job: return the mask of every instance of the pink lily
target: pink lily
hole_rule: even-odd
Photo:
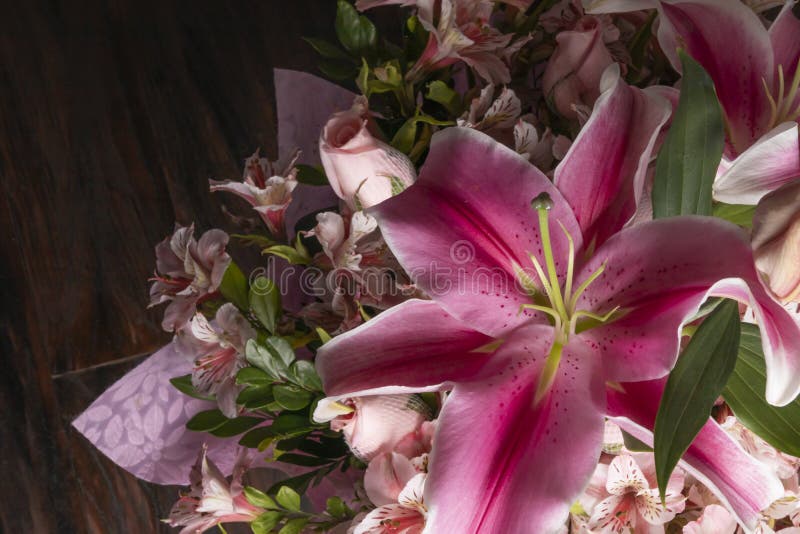
[[[426,532],[529,532],[532,524],[542,533],[559,529],[596,466],[603,437],[606,381],[646,380],[664,376],[674,364],[679,350],[679,331],[708,295],[740,297],[759,311],[770,368],[768,396],[775,403],[787,403],[800,389],[799,363],[790,348],[800,345],[800,330],[785,310],[766,293],[756,272],[748,241],[736,227],[716,219],[697,217],[665,219],[621,229],[635,212],[655,138],[669,114],[669,105],[652,91],[635,89],[621,82],[615,65],[602,80],[603,91],[589,120],[555,173],[555,185],[522,157],[480,132],[460,127],[437,132],[418,181],[401,194],[371,209],[390,247],[413,280],[432,300],[408,300],[322,346],[316,362],[327,394],[333,399],[369,394],[452,389],[439,418],[424,496],[429,509]],[[719,253],[697,254],[712,241]],[[482,439],[471,439],[478,427]]]
[[[221,181],[209,180],[211,192],[226,191],[234,194],[246,200],[259,214],[273,236],[280,237],[285,236],[285,213],[292,199],[292,193],[298,184],[296,177],[297,171],[295,166],[300,153],[296,150],[290,156],[288,161],[282,164],[270,162],[267,158],[260,158],[258,150],[245,161],[245,168],[241,182],[229,180]]]
[[[677,48],[682,47],[704,67],[713,80],[726,119],[727,131],[726,152],[717,174],[714,193],[716,199],[728,203],[755,204],[763,195],[800,176],[800,145],[797,122],[800,117],[800,27],[800,21],[792,12],[794,0],[788,0],[768,31],[754,11],[738,0],[591,0],[587,12],[602,13],[658,8],[660,15],[658,41],[675,69],[681,71]],[[732,35],[736,36],[736,54],[729,51]]]
[[[249,461],[244,450],[240,455],[233,470],[232,480],[229,482],[219,469],[207,456],[207,451],[204,445],[190,474],[190,491],[177,501],[170,512],[170,517],[164,521],[172,526],[184,526],[179,534],[194,534],[203,532],[219,524],[234,522],[250,522],[266,511],[249,503],[243,492],[242,477],[249,465]]]
[[[737,526],[735,518],[723,507],[715,504],[711,504],[704,509],[701,517],[696,520],[689,523],[683,529],[683,534],[734,534]]]

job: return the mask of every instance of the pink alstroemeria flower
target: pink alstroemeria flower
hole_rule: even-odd
[[[295,150],[284,163],[271,162],[266,158],[262,158],[257,151],[245,161],[245,168],[241,182],[229,180],[221,181],[209,180],[211,192],[224,191],[232,193],[246,200],[258,213],[272,235],[276,237],[283,237],[285,233],[285,213],[292,199],[292,193],[299,183],[296,178],[297,170],[295,166],[299,156],[299,151]]]
[[[446,67],[462,61],[472,68],[483,79],[493,84],[509,83],[511,79],[509,70],[503,59],[514,34],[503,34],[488,24],[493,11],[493,1],[486,0],[359,0],[355,6],[362,11],[370,8],[387,5],[416,6],[420,23],[430,34],[427,45],[420,58],[405,77],[411,81],[419,79],[424,73]],[[522,37],[512,46],[512,50],[527,42],[528,38]],[[515,1],[504,2],[519,7],[525,2]]]
[[[183,326],[194,315],[196,305],[215,293],[231,260],[225,249],[229,239],[225,232],[215,229],[205,232],[197,242],[194,237],[194,224],[187,227],[176,226],[175,232],[156,246],[156,271],[150,290],[150,307],[169,301],[162,322],[162,329],[172,332]]]
[[[680,468],[676,469],[669,478],[665,494],[665,506],[661,505],[656,479],[654,458],[650,452],[649,453],[623,454],[616,457],[610,462],[605,488],[609,496],[604,499],[596,506],[587,526],[602,533],[619,533],[628,531],[634,534],[649,534],[660,529],[663,533],[663,525],[673,519],[677,513],[683,512],[685,505],[685,498],[682,494],[684,483],[684,474]]]
[[[231,419],[237,416],[236,399],[242,388],[235,381],[237,372],[247,365],[244,354],[247,341],[256,337],[256,333],[247,320],[232,303],[226,303],[217,310],[213,324],[202,313],[197,313],[187,327],[177,330],[174,342],[179,351],[193,361],[192,384],[198,393],[215,396],[220,410]]]
[[[795,0],[786,0],[784,7],[768,31],[752,9],[738,0],[592,0],[587,3],[587,13],[608,13],[658,8],[660,15],[658,41],[675,69],[681,71],[677,50],[681,46],[704,67],[713,80],[726,119],[727,131],[726,152],[717,174],[714,190],[716,200],[737,204],[756,204],[763,195],[800,176],[800,147],[797,122],[800,116],[800,21],[791,11]],[[736,53],[730,53],[731,36],[735,36]]]
[[[223,523],[238,522],[250,522],[266,511],[249,503],[243,493],[242,476],[249,466],[249,460],[244,449],[241,453],[233,470],[232,479],[230,483],[208,456],[204,446],[190,474],[190,491],[176,502],[165,522],[172,526],[184,526],[179,534],[198,534]]]
[[[432,300],[409,300],[323,345],[316,361],[327,395],[335,399],[369,394],[451,390],[440,415],[426,484],[427,532],[502,533],[555,532],[566,522],[570,504],[579,496],[597,464],[603,437],[607,382],[646,380],[666,376],[677,358],[681,328],[709,295],[740,298],[756,309],[762,326],[769,371],[767,396],[773,403],[787,403],[800,391],[800,362],[793,350],[800,345],[800,330],[786,311],[766,293],[757,274],[748,240],[737,227],[714,218],[694,217],[663,219],[621,229],[635,212],[655,139],[671,108],[655,92],[626,86],[613,65],[602,81],[603,91],[589,120],[555,173],[555,184],[522,157],[481,132],[455,127],[436,134],[418,181],[405,192],[368,211],[377,218],[386,241],[412,279]],[[715,254],[703,253],[714,242]]]

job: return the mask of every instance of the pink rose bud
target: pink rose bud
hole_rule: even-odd
[[[753,223],[752,244],[758,269],[767,276],[769,286],[778,298],[785,303],[800,301],[800,180],[796,180],[763,197],[756,208]]]
[[[367,462],[379,454],[394,451],[398,444],[402,444],[404,449],[408,447],[407,437],[418,435],[421,426],[429,417],[430,408],[416,395],[377,395],[358,397],[334,401],[327,399],[320,401],[314,414],[314,419],[319,422],[331,421],[331,429],[343,432],[346,440],[354,454]]]
[[[556,36],[557,48],[549,60],[543,76],[543,87],[545,95],[559,113],[565,117],[576,120],[579,116],[573,106],[592,106],[600,94],[600,80],[605,69],[614,62],[603,40],[603,31],[594,17],[584,17],[574,31],[563,31]]]
[[[320,156],[329,181],[336,194],[345,201],[353,209],[369,208],[404,190],[416,180],[416,173],[413,165],[406,155],[376,138],[370,130],[376,130],[371,125],[366,99],[357,96],[351,109],[343,112],[335,113],[324,126],[320,140]]]

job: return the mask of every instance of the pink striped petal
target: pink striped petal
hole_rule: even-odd
[[[540,171],[519,155],[481,132],[465,128],[448,128],[434,135],[430,152],[417,182],[402,193],[369,210],[378,220],[385,239],[415,283],[452,315],[478,331],[494,336],[507,332],[531,317],[532,313],[517,314],[520,304],[531,302],[515,279],[514,263],[533,272],[527,252],[535,253],[543,266],[537,215],[529,203],[541,193],[547,192],[555,204],[549,215],[552,221],[559,221],[571,235],[579,251],[582,243],[580,230],[568,205],[553,185]],[[557,225],[551,222],[554,256],[558,258],[567,258],[568,241]],[[556,265],[562,273],[567,269],[564,262]]]
[[[788,84],[795,70],[800,68],[800,33],[800,20],[793,12],[793,7],[797,4],[792,0],[787,0],[783,8],[769,29],[769,35],[774,51],[775,67],[782,66]],[[792,109],[796,109],[800,101],[800,94],[793,103]]]
[[[760,517],[760,512],[765,509],[775,500],[783,495],[783,486],[775,474],[767,467],[746,453],[717,423],[709,419],[678,464],[714,492],[724,505],[733,511],[739,521],[750,529],[754,529]],[[608,413],[616,424],[650,446],[653,442],[652,431],[665,380],[623,384],[624,393],[614,389],[608,389]]]
[[[671,104],[652,90],[641,90],[627,85],[620,77],[618,65],[614,64],[605,71],[601,83],[602,94],[596,103],[590,119],[583,128],[555,173],[555,183],[573,209],[587,245],[594,242],[597,247],[625,225],[634,214],[644,186],[645,174],[652,155],[657,135],[671,114]]]
[[[800,391],[800,356],[796,353],[800,344],[800,329],[785,309],[766,293],[756,269],[750,244],[742,231],[732,224],[711,217],[680,217],[648,222],[623,230],[601,247],[577,277],[576,285],[605,263],[605,272],[585,291],[577,307],[603,314],[619,305],[624,314],[621,318],[580,334],[593,340],[603,355],[604,366],[610,380],[635,381],[661,377],[671,369],[678,354],[681,327],[696,311],[707,296],[724,296],[736,299],[755,307],[762,330],[769,375],[767,393],[770,403],[786,404]],[[707,249],[713,243],[713,253]]]
[[[338,396],[393,386],[399,386],[418,389],[458,380],[469,380],[477,377],[490,360],[490,354],[473,351],[493,341],[489,337],[470,329],[445,312],[439,305],[431,301],[409,300],[386,311],[355,329],[336,337],[321,348],[317,355],[316,365],[328,396]]]
[[[798,137],[798,124],[794,122],[786,122],[771,130],[753,145],[731,162],[723,162],[714,183],[714,198],[725,203],[754,205],[766,194],[793,180],[800,178],[800,141]]]
[[[742,2],[726,0],[661,0],[661,23],[658,34],[660,44],[676,69],[681,70],[676,48],[682,47],[704,67],[714,82],[718,97],[727,117],[729,139],[735,152],[742,152],[769,129],[770,109],[763,82],[772,89],[774,67],[772,46],[768,34],[757,15]],[[730,54],[731,35],[736,35],[736,54]]]
[[[597,360],[586,346],[579,341],[567,345],[552,389],[536,407],[533,402],[539,373],[552,341],[552,329],[533,325],[516,330],[497,354],[506,353],[511,364],[503,373],[488,381],[472,384],[457,384],[446,403],[440,416],[425,494],[429,509],[428,532],[450,532],[466,534],[493,533],[555,532],[566,521],[570,504],[578,497],[596,467],[603,433],[602,377],[596,366]]]

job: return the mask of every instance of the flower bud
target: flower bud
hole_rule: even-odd
[[[328,179],[336,194],[353,209],[369,208],[400,192],[412,184],[416,178],[414,166],[406,155],[376,138],[370,130],[372,129],[366,101],[363,97],[357,97],[351,110],[335,113],[324,126],[320,140],[320,156]]]
[[[753,221],[752,245],[758,269],[767,276],[769,287],[782,302],[787,303],[800,300],[800,180],[796,180],[763,197],[756,208]]]
[[[416,395],[376,395],[370,396],[356,397],[339,401],[325,399],[319,403],[314,415],[315,421],[330,421],[332,430],[342,431],[348,444],[356,456],[367,462],[379,454],[394,451],[398,444],[402,444],[404,449],[408,447],[407,439],[409,435],[417,435],[421,426],[429,417],[429,407]]]
[[[600,94],[600,80],[605,69],[614,61],[604,42],[602,29],[593,17],[585,17],[580,27],[573,31],[563,31],[556,36],[557,48],[550,58],[544,73],[542,82],[545,95],[559,113],[570,119],[577,119],[578,115],[573,106],[592,106]]]

